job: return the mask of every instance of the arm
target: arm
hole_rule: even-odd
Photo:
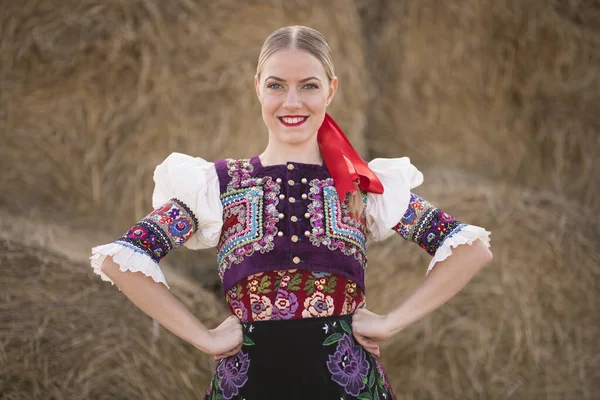
[[[470,245],[460,246],[453,250],[453,254],[445,260],[440,262],[431,272],[422,284],[415,290],[398,306],[384,317],[384,325],[388,336],[392,336],[411,324],[421,319],[445,303],[461,290],[486,264],[492,260],[492,252],[479,240]]]
[[[141,273],[120,270],[118,265],[112,261],[112,257],[107,257],[102,264],[101,269],[137,307],[170,331],[182,339],[190,343],[203,352],[215,355],[217,359],[237,353],[241,347],[242,339],[242,330],[240,322],[235,317],[231,317],[218,327],[212,330],[207,329],[163,284],[154,282],[151,278]]]
[[[489,233],[482,228],[462,223],[417,195],[411,193],[407,209],[401,220],[393,229],[408,241],[416,243],[432,256],[426,280],[398,306],[386,316],[381,316],[364,309],[357,312],[354,317],[353,323],[359,339],[368,338],[376,341],[388,338],[427,315],[445,303],[463,288],[493,257],[489,249]]]

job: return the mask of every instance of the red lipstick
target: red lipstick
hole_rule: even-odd
[[[283,125],[287,127],[294,127],[299,126],[306,122],[308,118],[308,116],[296,115],[286,115],[282,117],[278,117],[278,118]]]

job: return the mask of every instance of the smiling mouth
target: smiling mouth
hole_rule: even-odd
[[[292,117],[278,117],[278,118],[284,126],[291,127],[302,125],[308,118],[308,116],[296,116]]]

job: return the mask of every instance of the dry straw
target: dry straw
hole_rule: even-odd
[[[155,330],[151,320],[113,286],[100,280],[78,254],[85,240],[63,240],[75,232],[56,225],[48,225],[39,220],[37,225],[2,214],[2,226],[19,224],[20,228],[11,235],[0,234],[0,294],[0,391],[2,399],[171,399],[196,399],[208,385],[215,366],[209,357],[163,329]],[[196,315],[210,327],[215,327],[227,316],[226,309],[220,300],[206,290],[183,279],[169,269],[165,269],[173,293]],[[89,231],[75,231],[80,236],[90,240],[93,234]]]
[[[383,347],[382,354],[397,392],[407,399],[596,399],[600,393],[600,343],[597,339],[600,332],[600,300],[598,296],[600,285],[600,218],[582,211],[578,203],[538,191],[514,189],[510,184],[493,182],[452,170],[433,169],[425,172],[425,183],[416,192],[463,222],[481,226],[491,231],[494,260],[460,293],[447,304],[419,323],[401,333]],[[368,307],[376,312],[385,313],[397,304],[424,280],[429,257],[423,249],[399,238],[369,246],[369,263],[367,287]]]
[[[27,203],[16,202],[15,208],[53,207],[53,215],[72,218],[92,217],[97,220],[113,222],[121,230],[149,210],[153,168],[172,151],[184,152],[211,160],[227,157],[246,157],[257,154],[265,147],[267,137],[253,83],[258,54],[263,41],[270,32],[284,25],[301,24],[309,25],[323,32],[333,48],[336,71],[342,83],[330,110],[340,121],[360,150],[366,121],[363,109],[368,96],[362,89],[365,74],[359,18],[351,1],[230,1],[226,2],[177,0],[162,2],[149,0],[129,1],[74,0],[49,3],[41,0],[24,2],[18,7],[5,2],[0,5],[0,56],[2,63],[0,70],[0,126],[3,144],[0,148],[0,184],[4,201],[27,198]]]
[[[477,171],[490,177],[577,198],[584,204],[599,211],[600,138],[600,7],[593,1],[492,0],[446,1],[384,1],[377,7],[367,0],[359,2],[365,22],[368,41],[367,56],[370,61],[371,80],[375,89],[368,115],[368,145],[373,155],[394,156],[407,153],[420,165],[443,165]]]

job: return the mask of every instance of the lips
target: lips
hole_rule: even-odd
[[[293,115],[294,116],[288,116],[278,117],[278,118],[283,125],[287,127],[292,127],[299,126],[306,122],[308,118],[308,116]]]

